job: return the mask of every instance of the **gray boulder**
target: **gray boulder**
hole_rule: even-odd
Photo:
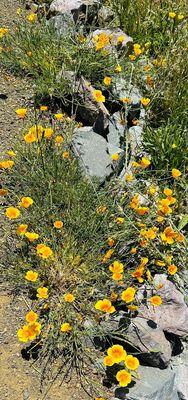
[[[73,136],[73,149],[76,155],[79,159],[84,170],[86,175],[93,178],[98,178],[100,182],[104,182],[106,178],[110,176],[113,172],[110,155],[108,153],[107,142],[104,138],[93,131],[92,127],[83,127],[76,130]]]
[[[50,6],[50,11],[53,13],[58,13],[63,14],[72,13],[75,21],[85,12],[87,7],[87,12],[88,16],[91,12],[95,14],[97,10],[100,3],[100,0],[53,0]]]
[[[155,368],[140,366],[138,370],[139,376],[140,379],[136,381],[136,384],[129,389],[125,388],[120,388],[118,387],[115,391],[115,396],[112,400],[174,400],[179,400],[179,398],[176,387],[175,382],[175,373],[169,368],[163,370]]]
[[[110,117],[109,121],[108,130],[107,139],[109,143],[119,147],[121,147],[121,146],[124,141],[124,136],[126,127],[121,122],[121,117],[120,112],[116,112]]]
[[[139,315],[145,318],[153,320],[163,330],[170,333],[183,337],[188,335],[188,308],[185,303],[183,294],[177,289],[173,282],[170,281],[165,274],[156,274],[154,278],[154,284],[156,287],[160,284],[164,285],[158,290],[158,296],[159,294],[164,302],[158,307],[154,307],[148,302],[147,306],[141,306]],[[148,294],[149,297],[152,294]],[[141,292],[143,293],[144,288]]]
[[[171,363],[172,370],[175,372],[175,382],[176,384],[179,397],[180,400],[187,400],[188,398],[188,345],[181,354],[177,356],[172,358]]]
[[[64,14],[57,15],[51,18],[50,20],[53,24],[58,36],[64,36],[68,34],[70,31],[70,33],[74,31],[75,27],[75,26],[72,14],[68,13]]]
[[[166,339],[164,334],[161,328],[154,322],[150,319],[142,318],[138,316],[132,320],[128,328],[127,332],[126,332],[129,343],[134,347],[142,354],[142,358],[143,362],[155,367],[165,368],[169,364],[171,357],[172,352],[170,343]]]

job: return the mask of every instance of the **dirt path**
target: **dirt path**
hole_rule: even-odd
[[[40,391],[40,375],[32,366],[32,362],[24,360],[21,354],[22,345],[17,341],[17,330],[21,323],[26,307],[21,294],[15,298],[7,290],[8,283],[4,283],[0,285],[0,400],[42,400],[43,396]],[[32,101],[32,86],[30,82],[24,78],[16,77],[3,70],[0,65],[0,157],[2,158],[3,154],[6,150],[11,149],[14,142],[14,138],[18,135],[21,129],[21,125],[15,113],[16,108],[29,106]],[[88,400],[89,398],[81,388],[77,382],[73,381],[71,383],[63,385],[59,388],[59,382],[55,383],[46,397],[46,400]],[[0,26],[10,27],[20,3],[16,0],[0,0]],[[0,245],[2,249],[2,236]],[[3,264],[3,258],[1,255],[1,261]]]

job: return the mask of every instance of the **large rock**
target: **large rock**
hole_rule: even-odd
[[[109,121],[108,130],[107,139],[109,143],[119,147],[123,144],[124,140],[125,130],[126,130],[126,126],[121,123],[121,116],[120,112],[116,112],[110,117]]]
[[[112,400],[174,400],[179,400],[179,398],[176,387],[175,382],[175,374],[170,368],[162,370],[155,368],[140,366],[138,371],[140,376],[140,379],[136,381],[135,385],[129,389],[125,388],[117,388],[115,391],[115,396]]]
[[[100,182],[104,182],[105,179],[112,174],[113,171],[111,163],[111,159],[108,153],[107,142],[104,138],[93,131],[92,127],[83,127],[76,130],[73,136],[73,148],[76,155],[79,159],[85,172],[87,176],[94,178],[98,178]]]
[[[147,318],[156,322],[162,330],[183,337],[188,335],[188,308],[185,303],[183,294],[177,289],[173,282],[170,281],[165,274],[157,274],[154,278],[154,286],[157,287],[160,285],[164,285],[158,290],[158,295],[160,295],[163,301],[160,307],[153,307],[148,301],[147,307],[143,305],[140,309],[140,314],[143,318]]]
[[[100,0],[53,0],[50,6],[50,11],[53,13],[59,13],[63,14],[72,13],[75,21],[81,16],[81,14],[85,13],[87,7],[87,14],[89,15],[91,11],[94,14],[96,14],[97,9],[100,3]]]
[[[131,323],[126,333],[129,343],[134,347],[141,353],[141,357],[143,362],[155,367],[165,368],[169,364],[171,357],[172,352],[170,343],[166,339],[164,334],[161,328],[154,322],[150,319],[142,318],[138,316],[136,318],[132,319]]]
[[[64,36],[70,33],[74,32],[75,26],[72,14],[65,13],[67,14],[63,14],[57,15],[51,18],[50,20],[53,24],[58,36]]]
[[[172,358],[171,365],[172,369],[175,373],[175,382],[176,384],[179,397],[180,400],[187,400],[188,398],[188,345],[181,354],[177,356]]]

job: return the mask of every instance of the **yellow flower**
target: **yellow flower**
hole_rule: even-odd
[[[27,224],[22,224],[20,225],[19,225],[16,231],[16,234],[19,235],[24,235],[26,233],[28,226]]]
[[[31,13],[27,16],[27,20],[32,23],[33,21],[34,23],[37,19],[37,15],[35,13]]]
[[[122,345],[117,345],[113,345],[113,346],[109,348],[108,347],[107,354],[113,361],[113,363],[119,363],[125,360],[127,354]]]
[[[154,306],[160,306],[162,304],[162,300],[160,296],[156,295],[154,296],[149,299],[150,303]]]
[[[27,113],[27,109],[25,108],[19,108],[21,109],[17,109],[16,112],[16,113],[20,119],[24,119]]]
[[[172,264],[168,266],[168,273],[171,275],[177,274],[176,273],[178,269],[176,265]]]
[[[95,305],[95,307],[96,309],[107,313],[111,313],[115,312],[115,309],[113,305],[112,307],[111,301],[107,299],[102,299],[104,300],[99,300]]]
[[[132,379],[131,374],[126,370],[125,369],[118,371],[118,373],[116,374],[116,378],[119,383],[119,384],[121,387],[125,387],[129,385],[130,384]]]
[[[117,43],[120,44],[122,44],[125,39],[125,36],[124,35],[120,35],[117,39]]]
[[[125,103],[129,104],[131,101],[129,97],[123,97],[125,98],[121,98],[120,101],[123,101],[121,102]]]
[[[140,233],[142,237],[143,236],[146,239],[154,240],[156,238],[158,229],[157,227],[152,227],[154,228],[145,229],[141,229]]]
[[[31,197],[22,197],[20,201],[20,204],[22,207],[27,209],[28,208],[32,205],[34,201],[33,200]]]
[[[179,19],[177,20],[182,20],[186,17],[182,14],[178,14],[177,18]]]
[[[63,143],[64,139],[61,135],[57,135],[59,136],[56,136],[55,140],[56,144],[60,144]]]
[[[60,121],[61,120],[63,119],[64,114],[60,113],[55,113],[57,114],[54,114],[55,119]]]
[[[33,323],[37,321],[38,317],[37,313],[35,313],[35,312],[31,310],[31,311],[26,314],[25,318],[28,323]]]
[[[156,260],[155,263],[157,266],[161,266],[161,267],[166,265],[164,261],[160,260]]]
[[[41,287],[37,289],[37,297],[40,299],[47,299],[48,297],[48,288],[44,287]]]
[[[145,65],[143,68],[143,69],[145,72],[149,72],[151,69],[152,68],[148,65]]]
[[[46,139],[50,139],[54,132],[55,131],[51,128],[45,128],[44,131],[44,136]]]
[[[7,28],[2,27],[1,29],[0,27],[0,38],[3,38],[9,31],[9,29]]]
[[[103,214],[107,211],[108,211],[107,207],[105,206],[99,206],[98,208],[97,206],[96,213],[99,214]]]
[[[110,36],[105,33],[100,33],[100,34],[95,36],[94,41],[98,42],[96,44],[96,49],[97,51],[102,49],[110,43]]]
[[[140,165],[138,162],[134,161],[132,162],[132,166],[136,168],[141,166]]]
[[[172,171],[172,175],[174,179],[176,179],[180,177],[182,173],[177,169],[173,168]]]
[[[99,398],[100,397],[95,397],[95,399],[93,400],[105,400],[105,399],[101,397]]]
[[[122,217],[118,217],[116,218],[116,222],[119,226],[120,225],[124,224],[124,218]]]
[[[37,245],[37,255],[39,255],[42,259],[46,259],[53,255],[53,252],[49,246],[45,246],[47,245],[40,243],[42,244]]]
[[[130,253],[132,254],[136,254],[137,252],[137,248],[133,248],[135,247],[131,248]]]
[[[138,56],[142,53],[141,46],[138,44],[134,44],[133,47],[134,53],[137,57]]]
[[[114,252],[114,249],[111,249],[107,251],[104,256],[102,260],[103,263],[106,263],[111,257]]]
[[[141,103],[143,106],[147,106],[150,102],[151,100],[148,98],[146,98],[142,97],[141,99]]]
[[[142,276],[144,272],[144,267],[140,267],[138,268],[131,274],[133,278],[136,278],[137,279],[139,283],[141,283],[145,280],[142,278]]]
[[[54,227],[58,229],[61,229],[63,226],[63,222],[59,220],[58,220],[54,222]]]
[[[34,271],[30,270],[28,271],[27,272],[25,276],[25,279],[31,282],[36,282],[38,278],[38,273]]]
[[[126,368],[130,369],[131,370],[135,370],[139,367],[139,363],[140,364],[138,359],[135,357],[131,355],[127,355],[125,359],[125,364]]]
[[[62,155],[63,159],[69,159],[70,155],[69,151],[64,151]]]
[[[121,299],[127,303],[129,303],[133,301],[135,296],[136,290],[132,287],[130,287],[128,288],[122,292],[121,297]]]
[[[40,111],[47,111],[48,110],[48,106],[40,106]]]
[[[139,214],[138,215],[142,216],[149,212],[149,208],[147,207],[139,207],[135,209],[137,210],[135,211]]]
[[[161,213],[165,215],[171,214],[172,213],[172,209],[169,207],[170,203],[169,199],[167,198],[165,199],[161,199],[158,204],[158,213],[161,214]]]
[[[112,78],[107,76],[106,76],[103,81],[106,86],[109,86],[111,84],[112,80]]]
[[[176,234],[171,227],[172,226],[168,226],[168,228],[167,226],[161,234],[161,237],[162,241],[168,244],[173,244],[174,242],[174,240],[176,236]]]
[[[125,174],[125,181],[130,182],[132,182],[134,180],[134,176],[130,173],[126,173],[128,174]]]
[[[24,135],[24,138],[25,142],[30,144],[31,143],[35,142],[37,140],[35,134],[31,133],[26,133],[28,134]]]
[[[115,153],[111,155],[112,160],[115,161],[119,160],[119,154],[117,153]]]
[[[153,77],[152,79],[151,75],[147,75],[146,78],[146,82],[147,86],[151,88],[152,86],[153,88]]]
[[[163,223],[164,219],[164,217],[162,216],[158,216],[160,217],[157,217],[156,221],[159,223]]]
[[[94,90],[93,92],[93,96],[96,102],[105,102],[105,95],[104,97],[101,90]]]
[[[118,64],[115,68],[115,72],[120,73],[118,72],[122,72],[122,68],[120,64]]]
[[[170,13],[168,14],[170,18],[174,19],[176,17],[176,13],[171,11],[172,12],[168,12]]]
[[[9,150],[8,152],[7,150],[7,154],[11,157],[15,157],[16,155],[16,154],[13,150]]]
[[[14,207],[8,207],[6,210],[6,216],[10,219],[15,219],[19,217],[20,216],[20,212],[18,208]]]
[[[1,188],[0,191],[0,196],[6,196],[8,194],[8,190],[3,188]]]
[[[138,310],[138,306],[132,305],[127,305],[127,309],[128,309],[133,312]]]
[[[114,365],[114,363],[113,358],[109,356],[105,356],[103,362],[105,366],[110,366]]]
[[[129,59],[132,61],[133,61],[137,58],[136,57],[134,54],[130,54],[132,55],[129,55]]]
[[[14,161],[10,160],[3,160],[5,161],[1,161],[0,164],[0,168],[5,169],[9,169],[13,167],[14,165]]]
[[[124,265],[118,261],[114,261],[113,264],[112,263],[109,267],[109,270],[113,273],[122,273],[124,269]]]
[[[112,274],[112,279],[116,281],[122,281],[123,275],[121,273],[117,272],[116,272]]]
[[[69,293],[65,294],[64,297],[65,301],[70,303],[74,302],[75,298],[75,296],[73,294]]]
[[[29,130],[29,134],[34,135],[37,142],[40,141],[41,141],[43,132],[44,132],[44,127],[40,125],[36,124],[38,125],[33,125]]]
[[[70,332],[72,329],[72,325],[71,327],[70,323],[63,323],[61,326],[60,330],[62,331],[60,332]]]
[[[136,210],[139,204],[139,195],[140,194],[136,193],[131,200],[130,205],[131,208],[135,210],[135,208]]]
[[[33,340],[40,334],[41,330],[41,324],[37,323],[39,322],[35,322],[33,323],[29,323],[29,324],[24,326],[18,330],[17,335],[18,335],[18,339],[23,342],[27,342]]]
[[[167,196],[171,196],[173,192],[171,189],[167,188],[166,187],[163,191],[163,193]]]
[[[113,247],[115,243],[114,239],[112,238],[108,238],[108,245],[111,247]]]
[[[174,142],[171,147],[172,147],[172,149],[178,148],[177,147],[177,146]]]
[[[34,232],[26,232],[25,235],[27,239],[31,242],[32,242],[38,239],[39,238],[39,234],[38,234]]]
[[[30,51],[27,52],[28,57],[31,57],[33,53]]]

